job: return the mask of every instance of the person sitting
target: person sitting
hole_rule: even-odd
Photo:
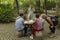
[[[36,17],[34,21],[35,21],[32,28],[32,35],[30,37],[31,39],[34,39],[34,36],[37,36],[38,35],[38,36],[41,36],[41,38],[39,37],[39,40],[42,39],[42,36],[41,36],[43,31],[43,27],[42,27],[42,20],[39,18],[41,16],[37,14],[36,14]],[[37,37],[36,37],[37,38]],[[37,40],[38,40],[38,39]]]
[[[18,35],[17,33],[18,37],[22,36],[24,27],[24,23],[23,14],[21,12],[18,19],[17,17],[15,24],[16,28]]]

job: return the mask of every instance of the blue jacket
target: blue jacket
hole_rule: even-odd
[[[16,29],[19,30],[23,30],[24,28],[24,19],[22,17],[18,17],[20,18],[16,19],[15,26],[16,24]]]

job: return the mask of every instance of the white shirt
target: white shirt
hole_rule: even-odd
[[[43,19],[40,15],[40,18],[42,22],[42,23],[46,20],[44,19]]]
[[[32,10],[29,6],[27,13],[28,11],[28,14],[33,14],[33,8]]]

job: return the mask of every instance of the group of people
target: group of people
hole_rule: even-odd
[[[43,31],[44,31],[43,24],[44,24],[44,21],[47,21],[51,25],[49,26],[50,32],[48,33],[50,37],[54,37],[55,35],[54,35],[55,33],[56,26],[58,24],[58,17],[57,16],[48,16],[46,14],[44,14],[44,12],[42,12],[40,13],[40,12],[38,12],[35,14],[35,18],[31,19],[33,17],[33,10],[32,10],[29,7],[28,12],[25,12],[24,14],[20,13],[20,15],[17,17],[15,24],[16,25],[16,30],[17,30],[18,36],[20,36],[24,34],[24,36],[27,36],[27,30],[29,26],[25,25],[25,23],[24,23],[25,21],[33,20],[33,22],[31,22],[32,25],[31,28],[30,28],[31,34],[30,34],[30,38],[33,39],[37,38],[36,40],[40,40],[41,39],[42,40],[44,38],[42,36],[43,35]],[[29,13],[28,15],[27,13]],[[40,38],[40,39],[37,39]],[[30,11],[30,12],[29,12]],[[38,37],[38,38],[37,37]]]

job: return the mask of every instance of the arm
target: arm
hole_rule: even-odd
[[[52,22],[50,17],[49,17],[45,20],[52,26],[54,26],[53,22]]]

